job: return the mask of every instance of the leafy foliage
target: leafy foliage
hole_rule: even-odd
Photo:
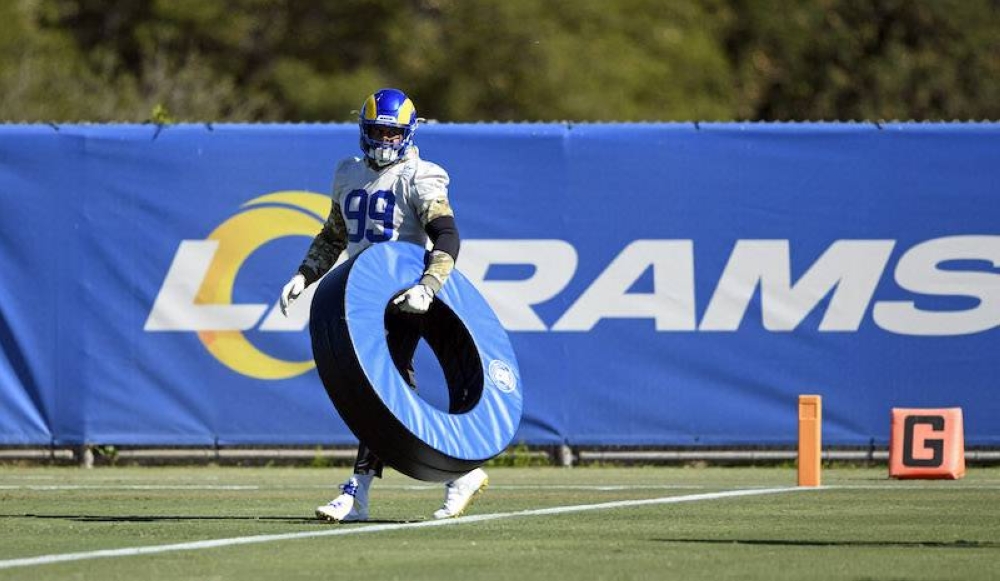
[[[413,96],[422,115],[444,121],[515,120],[608,121],[856,119],[997,119],[1000,113],[1000,4],[995,0],[695,0],[687,3],[648,0],[301,0],[165,0],[12,0],[0,3],[0,119],[11,121],[150,121],[154,111],[168,111],[175,121],[350,121],[365,95],[382,86],[399,86]]]

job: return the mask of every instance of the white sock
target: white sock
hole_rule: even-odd
[[[368,505],[369,489],[374,478],[374,474],[356,474],[351,477],[357,485],[355,496],[355,502],[359,509],[366,509]]]

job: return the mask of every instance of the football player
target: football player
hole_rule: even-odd
[[[364,156],[346,158],[337,164],[334,176],[331,211],[322,229],[314,239],[296,273],[281,291],[280,306],[286,316],[289,305],[308,287],[329,271],[344,249],[350,258],[373,244],[393,240],[415,243],[429,249],[426,267],[419,281],[392,301],[401,313],[388,338],[393,361],[410,386],[415,388],[412,358],[420,338],[420,316],[426,312],[453,269],[459,252],[460,240],[448,194],[449,176],[441,166],[421,158],[412,140],[419,121],[414,104],[401,90],[385,88],[367,97],[359,114],[360,146]],[[340,486],[341,494],[327,504],[316,509],[317,517],[328,521],[343,522],[367,520],[369,513],[369,488],[374,478],[382,476],[383,464],[362,442],[359,447],[352,476]],[[487,485],[487,473],[479,468],[445,484],[445,502],[432,516],[439,519],[459,516]]]

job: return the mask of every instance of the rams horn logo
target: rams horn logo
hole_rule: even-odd
[[[292,378],[314,368],[313,360],[285,360],[266,353],[250,342],[243,332],[255,328],[264,331],[301,331],[306,323],[304,312],[285,320],[271,304],[233,304],[233,292],[238,273],[250,256],[268,242],[288,236],[304,236],[312,238],[322,226],[330,209],[329,196],[305,191],[278,191],[255,198],[241,205],[241,211],[223,222],[203,240],[182,240],[145,325],[145,331],[195,331],[201,343],[220,362],[237,373],[260,379],[275,380]]]

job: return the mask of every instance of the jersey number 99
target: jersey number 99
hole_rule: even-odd
[[[344,213],[346,220],[355,222],[355,228],[348,227],[348,240],[355,244],[365,238],[372,243],[387,241],[393,239],[395,196],[391,191],[383,190],[376,191],[369,195],[364,189],[356,189],[347,194],[344,201]]]

